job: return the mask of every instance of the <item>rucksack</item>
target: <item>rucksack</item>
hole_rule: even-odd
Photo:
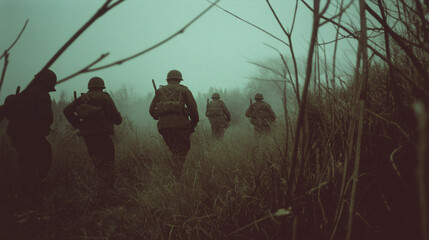
[[[5,108],[5,115],[8,120],[13,121],[25,122],[26,121],[33,121],[33,119],[36,113],[36,105],[35,107],[36,102],[31,99],[31,96],[29,96],[22,94],[12,94],[6,97],[4,106]]]
[[[161,97],[155,108],[156,115],[161,116],[167,115],[170,114],[182,114],[182,116],[185,112],[185,108],[184,103],[182,100],[182,93],[178,87],[172,90],[167,89],[167,87],[161,87],[159,90],[161,94]]]
[[[207,106],[206,112],[206,116],[209,117],[224,116],[224,113],[222,108],[221,103],[220,101],[211,101]]]
[[[91,104],[91,100],[88,94],[82,94],[82,103],[77,106],[76,109],[77,117],[84,119],[98,118],[103,116],[103,114],[102,107],[97,105]]]
[[[255,118],[270,119],[271,117],[270,113],[267,111],[267,107],[265,105],[261,104],[255,104],[251,107],[253,107],[252,112],[253,110],[253,115]]]

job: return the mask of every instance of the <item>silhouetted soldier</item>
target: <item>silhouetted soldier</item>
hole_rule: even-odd
[[[191,147],[190,136],[199,121],[199,117],[196,102],[190,90],[179,82],[183,80],[182,75],[178,70],[171,70],[167,75],[167,80],[168,84],[166,86],[162,86],[157,90],[150,106],[149,112],[155,120],[159,120],[158,125],[158,129],[173,155],[172,167],[174,176],[178,179],[180,178],[182,170],[187,154]]]
[[[220,101],[220,95],[217,93],[213,93],[211,99],[212,97],[212,101],[207,104],[206,115],[209,119],[211,126],[212,134],[215,139],[222,139],[224,135],[225,130],[228,126],[228,124],[231,120],[231,116],[229,111],[225,104],[221,99]]]
[[[53,114],[51,106],[51,100],[49,92],[55,91],[55,86],[57,78],[54,72],[50,70],[46,70],[38,73],[32,83],[21,93],[10,95],[5,99],[5,105],[2,107],[3,115],[9,120],[6,132],[10,136],[12,144],[19,154],[19,160],[18,164],[19,168],[18,186],[19,190],[18,195],[20,199],[30,204],[32,208],[38,199],[40,184],[46,179],[52,163],[52,152],[51,145],[46,138],[50,133],[50,126],[53,122]]]
[[[274,121],[276,117],[270,105],[267,103],[263,101],[263,95],[259,93],[257,95],[256,93],[255,98],[254,98],[256,102],[250,105],[245,114],[246,117],[251,118],[251,124],[254,125],[254,128],[257,133],[266,134],[270,133],[271,131],[271,125]]]
[[[93,161],[96,170],[102,182],[101,185],[113,191],[115,181],[114,168],[115,154],[114,145],[111,136],[114,132],[114,124],[118,125],[122,123],[122,118],[109,94],[103,91],[105,88],[104,80],[99,77],[92,77],[88,83],[88,92],[82,95],[67,106],[63,112],[66,118],[74,128],[79,130],[78,135],[82,136],[87,147],[89,156]]]

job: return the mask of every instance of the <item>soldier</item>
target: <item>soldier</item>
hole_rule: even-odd
[[[154,119],[159,121],[157,126],[159,132],[168,146],[173,155],[172,168],[174,177],[179,180],[181,175],[182,170],[187,154],[191,147],[190,138],[191,132],[192,134],[199,120],[196,102],[190,90],[179,83],[183,80],[182,75],[178,70],[171,70],[167,75],[167,80],[168,84],[166,86],[162,86],[157,90],[150,106],[149,112]]]
[[[89,155],[93,162],[98,175],[102,182],[101,186],[109,190],[113,190],[115,181],[114,170],[115,153],[114,146],[111,136],[114,132],[114,124],[117,125],[121,124],[122,118],[116,107],[114,102],[108,93],[104,92],[105,84],[102,78],[98,77],[92,77],[88,83],[88,92],[82,95],[67,106],[63,111],[66,118],[74,128],[79,130],[78,135],[83,137]]]
[[[222,139],[226,128],[228,127],[228,123],[231,121],[231,117],[230,113],[225,104],[221,99],[220,101],[220,95],[217,93],[213,93],[211,99],[212,97],[212,101],[207,103],[206,115],[209,119],[211,126],[212,134],[215,139]]]
[[[8,96],[2,109],[2,114],[9,120],[6,132],[10,136],[12,144],[19,154],[18,164],[19,168],[18,187],[18,196],[23,204],[28,204],[32,205],[22,207],[32,207],[37,204],[38,196],[41,184],[46,179],[52,163],[52,152],[51,145],[46,138],[50,133],[50,126],[53,122],[53,114],[51,106],[51,100],[49,92],[55,91],[55,86],[57,78],[53,71],[47,69],[37,74],[32,83],[23,92]]]
[[[246,117],[251,118],[251,124],[254,125],[254,130],[255,128],[256,133],[265,134],[267,134],[271,132],[271,125],[274,121],[276,117],[270,105],[267,103],[263,101],[263,95],[259,93],[257,93],[254,98],[256,102],[250,105],[245,114]]]

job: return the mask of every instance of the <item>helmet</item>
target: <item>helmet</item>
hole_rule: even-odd
[[[103,79],[99,77],[93,77],[89,80],[88,85],[88,89],[99,88],[103,89],[105,88],[105,84]]]
[[[168,72],[167,76],[167,80],[174,79],[183,80],[182,78],[182,74],[177,70],[170,70],[172,71]]]
[[[220,99],[220,97],[219,93],[213,93],[211,98],[214,99]]]
[[[257,99],[261,99],[262,100],[263,99],[263,95],[260,93],[255,94],[255,98],[254,96],[255,100]]]
[[[51,70],[49,69],[45,69],[47,70],[43,70],[37,74],[35,76],[36,81],[39,83],[45,88],[50,91],[56,91],[55,86],[57,81],[57,77],[55,73]]]

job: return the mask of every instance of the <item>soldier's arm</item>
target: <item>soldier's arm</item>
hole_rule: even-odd
[[[186,104],[190,115],[191,121],[190,123],[192,128],[195,128],[197,125],[199,121],[199,116],[196,102],[192,94],[189,89],[186,88],[186,93],[185,91],[186,99]]]
[[[245,115],[247,118],[251,118],[252,116],[252,106],[248,106],[250,107],[246,110]]]
[[[206,109],[205,116],[209,118],[208,111],[208,110],[210,107],[211,102],[208,102],[206,106]]]
[[[226,121],[229,122],[231,121],[231,115],[228,109],[223,101],[222,102],[222,108],[223,112],[226,117]]]
[[[0,107],[0,123],[2,121],[5,116],[4,106],[2,104]]]
[[[156,115],[155,110],[156,104],[158,103],[160,94],[160,90],[158,90],[160,89],[156,90],[154,98],[152,100],[149,110],[150,115],[156,120],[160,119],[158,118],[160,117]]]
[[[270,105],[268,105],[268,110],[270,115],[271,121],[274,121],[276,118],[276,116],[272,109]]]
[[[50,126],[53,122],[53,113],[51,103],[51,99],[49,94],[43,94],[38,97],[38,103],[36,104],[37,110],[37,119],[36,121],[41,125],[45,127],[49,128]]]
[[[121,115],[118,110],[112,98],[111,98],[109,94],[108,100],[109,116],[109,117],[112,122],[116,125],[118,125],[122,123],[122,119]]]
[[[64,108],[63,113],[68,121],[75,129],[79,128],[80,119],[76,116],[75,111],[76,113],[76,107],[78,102],[81,98],[80,96],[78,99],[69,104]]]

